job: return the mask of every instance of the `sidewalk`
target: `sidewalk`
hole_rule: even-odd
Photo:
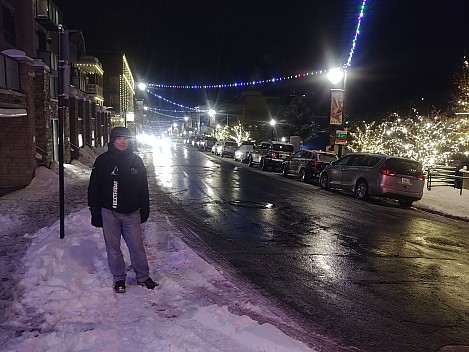
[[[440,186],[438,187],[433,187],[430,191],[425,188],[423,197],[419,202],[414,202],[413,206],[417,208],[460,220],[469,221],[469,190],[463,188],[462,195],[459,191],[461,190],[446,186]]]

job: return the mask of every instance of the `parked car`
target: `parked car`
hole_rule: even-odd
[[[198,148],[198,146],[202,138],[202,136],[194,136],[194,139],[192,141],[192,145],[193,147]]]
[[[261,170],[266,170],[270,167],[273,169],[281,169],[283,163],[292,153],[293,155],[294,147],[292,144],[284,142],[276,141],[270,142],[261,142],[259,146],[250,153],[248,161],[249,166],[251,167],[254,165],[260,165]]]
[[[217,141],[216,137],[206,136],[199,141],[198,148],[199,150],[203,150],[205,151],[210,150]]]
[[[213,154],[217,154],[217,150],[218,146],[222,143],[222,141],[219,141],[215,142],[211,149],[211,151]]]
[[[285,177],[291,174],[296,175],[303,182],[308,182],[316,178],[318,178],[322,170],[330,163],[338,160],[337,155],[323,151],[313,150],[299,150],[289,157],[282,165],[282,173]]]
[[[419,162],[411,159],[387,155],[367,153],[351,153],[325,167],[320,176],[320,185],[322,189],[334,188],[353,192],[358,199],[366,199],[370,196],[376,196],[388,198],[397,199],[400,205],[410,206],[413,201],[417,201],[422,198],[425,178],[422,166]]]
[[[191,145],[192,147],[192,143],[195,138],[195,136],[191,135],[192,136],[188,136],[185,141],[185,144]]]
[[[241,162],[245,162],[247,161],[250,154],[253,151],[255,143],[251,141],[245,141],[243,142],[242,142],[240,147],[236,150],[234,156],[234,160],[238,160]]]
[[[222,141],[217,147],[216,151],[216,155],[218,155],[222,157],[226,156],[233,157],[235,152],[238,148],[238,144],[234,141]]]

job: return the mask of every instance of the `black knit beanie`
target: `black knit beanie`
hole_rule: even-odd
[[[123,137],[132,138],[130,131],[125,127],[121,126],[117,126],[119,127],[114,127],[111,131],[110,138],[110,142],[113,143],[117,137]]]

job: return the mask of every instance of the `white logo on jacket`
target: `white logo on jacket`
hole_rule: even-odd
[[[111,175],[118,175],[118,171],[119,173],[118,168],[116,165],[111,173]]]
[[[113,201],[112,206],[114,209],[117,208],[118,202],[118,181],[114,181],[113,187],[113,191],[112,195],[113,197]]]

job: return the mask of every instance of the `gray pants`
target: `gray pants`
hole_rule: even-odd
[[[114,282],[121,280],[126,280],[126,270],[124,258],[121,249],[121,235],[129,248],[131,264],[136,274],[136,280],[142,282],[149,278],[149,267],[142,238],[140,211],[128,214],[122,214],[102,207],[103,231],[109,268],[113,277]]]

